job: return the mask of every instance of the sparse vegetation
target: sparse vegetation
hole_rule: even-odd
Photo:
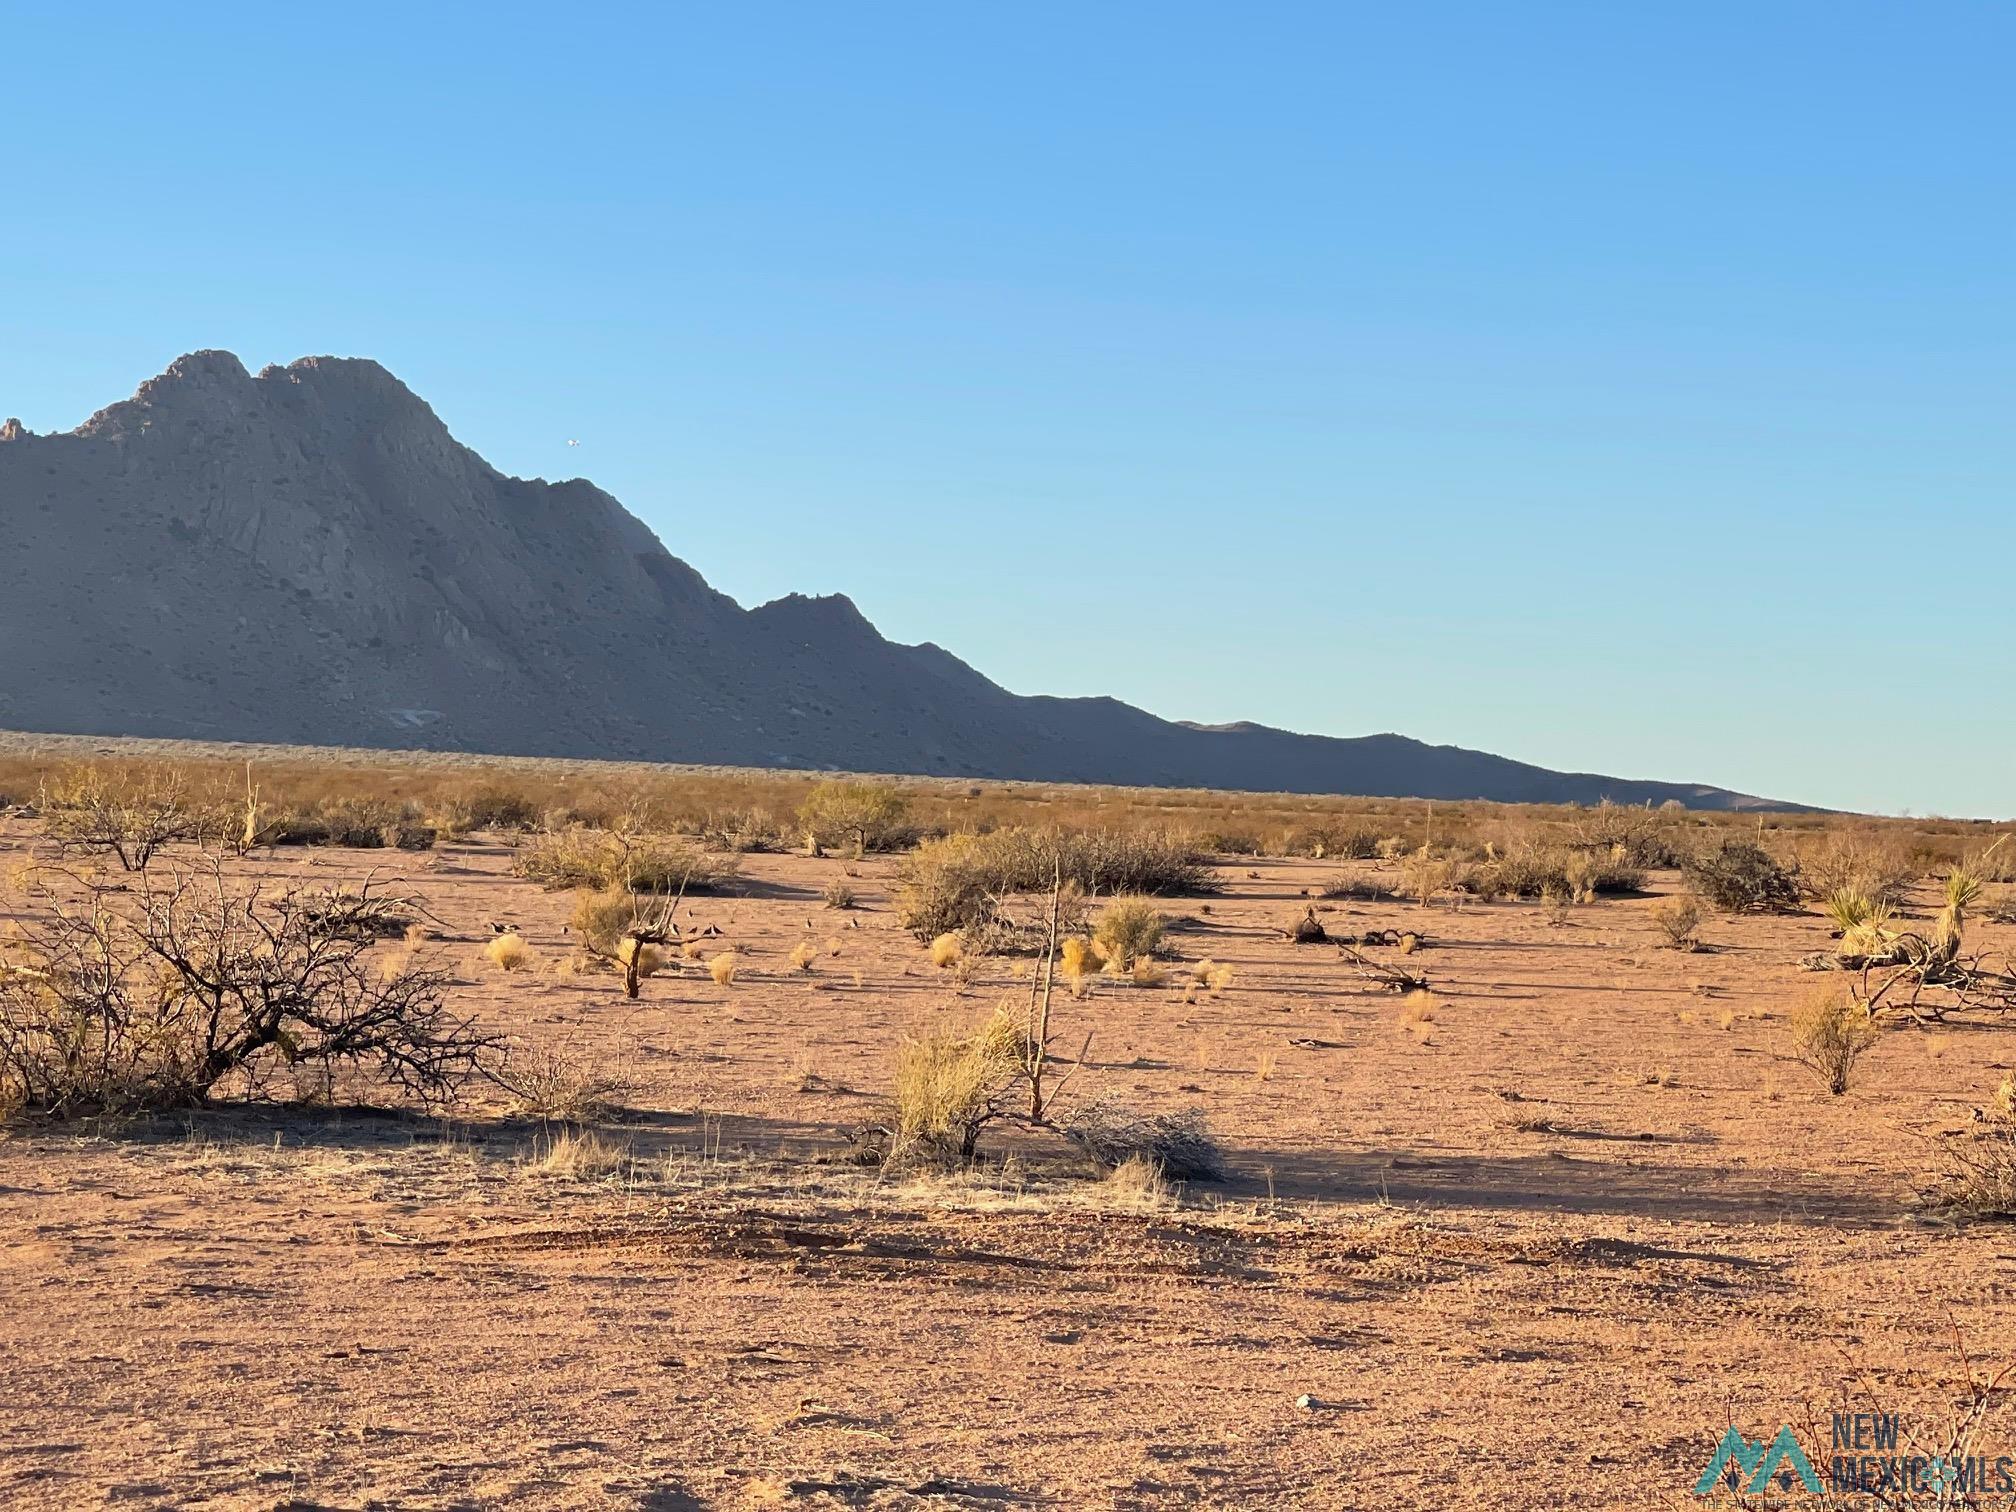
[[[1683,951],[1694,951],[1702,948],[1697,934],[1705,915],[1699,899],[1689,895],[1667,900],[1651,909],[1651,918],[1664,937],[1663,942],[1666,948]]]
[[[1207,859],[1188,841],[1171,835],[1012,829],[984,834],[958,834],[924,844],[903,862],[897,905],[898,919],[922,941],[950,931],[997,923],[1008,900],[1015,895],[1047,894],[1056,876],[1092,897],[1126,893],[1163,896],[1216,891],[1216,881]]]
[[[1879,1036],[1867,1002],[1845,987],[1833,986],[1812,992],[1791,1014],[1790,1033],[1794,1058],[1820,1079],[1832,1096],[1847,1092],[1855,1065]]]
[[[738,875],[739,863],[735,857],[711,855],[676,837],[628,827],[593,829],[578,826],[540,834],[519,852],[513,869],[548,890],[624,888],[632,892],[665,895],[716,892]]]

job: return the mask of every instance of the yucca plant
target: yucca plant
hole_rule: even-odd
[[[1894,950],[1899,936],[1887,926],[1895,919],[1895,911],[1887,902],[1872,898],[1852,886],[1834,888],[1823,900],[1823,910],[1841,932],[1840,955],[1872,959],[1888,957]]]

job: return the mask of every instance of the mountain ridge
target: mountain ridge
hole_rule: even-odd
[[[888,641],[845,594],[789,594],[746,610],[710,585],[617,500],[585,479],[514,479],[456,440],[426,401],[371,359],[307,357],[251,373],[231,352],[191,352],[72,431],[39,435],[10,420],[0,436],[0,728],[380,748],[421,744],[441,750],[1154,786],[1537,802],[1666,802],[1716,809],[1801,808],[1711,786],[1569,773],[1389,733],[1352,738],[1307,735],[1242,721],[1218,726],[1166,720],[1112,698],[1011,694],[942,646]]]

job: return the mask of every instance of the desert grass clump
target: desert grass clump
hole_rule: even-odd
[[[1867,1003],[1846,987],[1832,986],[1814,992],[1792,1012],[1789,1027],[1794,1058],[1820,1079],[1832,1096],[1847,1092],[1855,1064],[1873,1044],[1879,1034]]]
[[[1799,885],[1797,868],[1787,868],[1761,846],[1750,841],[1726,837],[1716,848],[1689,858],[1682,867],[1690,889],[1724,911],[1730,913],[1785,911],[1798,907]]]
[[[841,911],[854,909],[859,898],[855,890],[844,877],[836,877],[828,882],[822,890],[822,900],[826,908]]]
[[[1166,916],[1147,898],[1130,897],[1115,900],[1101,911],[1092,938],[1110,969],[1131,971],[1142,961],[1151,958],[1159,948],[1167,925]]]
[[[1063,940],[1058,952],[1057,971],[1073,997],[1081,999],[1088,995],[1092,976],[1104,968],[1107,959],[1097,943],[1085,935],[1072,935]]]
[[[484,949],[484,956],[497,968],[508,973],[528,969],[536,965],[536,955],[521,934],[512,931],[492,937]]]
[[[740,963],[738,955],[732,950],[717,954],[709,959],[707,965],[710,978],[718,985],[724,987],[732,986],[737,977]]]
[[[1162,1169],[1151,1158],[1133,1154],[1109,1169],[1102,1183],[1102,1190],[1115,1208],[1131,1211],[1159,1211],[1171,1207],[1175,1201],[1175,1194]]]
[[[1207,958],[1195,963],[1191,970],[1191,980],[1194,985],[1203,988],[1216,995],[1229,986],[1235,975],[1235,968],[1229,963],[1219,963]]]
[[[1101,1094],[1080,1105],[1061,1125],[1062,1133],[1094,1161],[1112,1170],[1134,1159],[1147,1162],[1165,1178],[1175,1180],[1220,1180],[1226,1172],[1222,1150],[1210,1133],[1201,1109],[1144,1112],[1113,1096]]]
[[[551,1135],[530,1165],[532,1173],[564,1180],[590,1181],[604,1179],[621,1171],[629,1162],[628,1152],[591,1130],[567,1127]]]
[[[1012,1088],[1024,1077],[1029,1055],[1027,1029],[1013,1011],[1003,1005],[978,1031],[964,1035],[944,1029],[908,1036],[899,1044],[892,1102],[889,1156],[891,1163],[972,1160],[985,1127],[1005,1112]]]
[[[965,956],[960,934],[956,931],[948,931],[935,936],[929,943],[928,954],[932,964],[942,970],[956,968]]]
[[[667,951],[659,944],[640,940],[633,935],[625,935],[618,943],[614,953],[617,964],[640,980],[647,979],[665,969],[669,962]]]
[[[819,948],[812,940],[804,940],[793,948],[787,958],[792,968],[802,973],[811,973],[819,955]]]
[[[1703,948],[1697,934],[1705,914],[1698,898],[1687,895],[1671,899],[1651,909],[1651,918],[1663,936],[1663,946],[1672,950],[1692,952]]]
[[[2016,1076],[2005,1076],[1993,1091],[1986,1107],[1976,1109],[1974,1125],[1964,1137],[1942,1143],[1941,1151],[1946,1167],[1922,1194],[1926,1207],[1946,1216],[1996,1220],[2016,1219]]]

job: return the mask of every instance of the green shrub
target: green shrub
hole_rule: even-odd
[[[848,847],[857,857],[869,851],[901,849],[910,844],[916,831],[910,826],[908,796],[892,785],[834,779],[818,783],[805,798],[798,810],[799,823],[811,840],[823,847]]]

